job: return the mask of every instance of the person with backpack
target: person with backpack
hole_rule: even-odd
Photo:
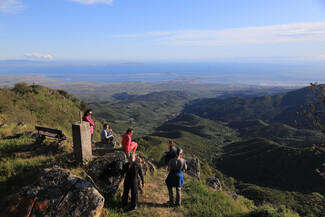
[[[187,170],[187,167],[186,162],[182,157],[183,150],[179,147],[177,150],[177,157],[170,160],[168,164],[168,169],[169,173],[167,178],[165,182],[168,188],[169,196],[169,201],[166,203],[169,205],[174,205],[173,188],[174,186],[176,189],[176,198],[175,205],[180,206],[181,204],[181,187],[184,183],[183,174],[182,170]]]
[[[133,149],[133,153],[134,155],[136,150],[138,146],[138,144],[137,143],[132,141],[131,138],[131,137],[133,133],[133,129],[129,128],[123,136],[122,139],[122,146],[126,153],[127,153],[128,157],[129,157],[131,149],[132,151]]]
[[[109,186],[113,184],[115,179],[123,175],[123,165],[124,165],[123,161],[119,160],[115,160],[115,161],[110,162],[105,168],[100,176],[100,178],[106,182]]]
[[[142,189],[144,186],[144,178],[141,165],[137,162],[135,161],[136,157],[135,155],[131,155],[130,158],[130,162],[126,163],[123,167],[123,171],[126,175],[124,181],[124,187],[122,199],[123,206],[126,207],[127,205],[128,199],[128,195],[131,188],[131,210],[135,210],[138,209],[138,176],[139,174],[142,184]]]

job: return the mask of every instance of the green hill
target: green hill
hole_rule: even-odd
[[[286,190],[291,190],[305,192],[311,192],[315,191],[324,193],[325,189],[322,178],[316,173],[316,169],[321,167],[325,157],[325,153],[309,148],[295,148],[282,145],[267,139],[254,139],[243,142],[236,142],[223,147],[223,154],[215,163],[216,167],[224,173],[244,182],[253,183],[259,185],[273,187]]]
[[[154,129],[168,120],[176,117],[182,110],[184,106],[191,98],[187,93],[179,91],[166,91],[162,92],[155,92],[139,95],[132,95],[125,93],[116,94],[107,100],[99,102],[89,102],[94,111],[94,116],[98,119],[104,119],[109,122],[114,130],[120,134],[125,133],[125,130],[130,127],[134,128],[136,132],[136,136],[139,134],[145,135],[154,131]]]
[[[5,88],[0,89],[0,123],[5,124],[16,124],[20,122],[25,124],[34,125],[40,125],[55,128],[59,128],[65,130],[70,135],[71,123],[75,122],[79,120],[80,102],[77,98],[64,91],[57,91],[43,86],[35,85],[28,85],[24,83],[17,83],[13,89]]]
[[[186,106],[183,111],[185,113],[192,113],[204,118],[226,122],[237,121],[254,120],[258,119],[270,123],[284,123],[295,127],[294,121],[300,118],[295,114],[300,111],[300,105],[306,106],[314,100],[308,89],[304,88],[298,90],[272,96],[254,97],[235,97],[227,99],[215,98],[197,100]]]
[[[249,121],[244,121],[230,122],[227,126],[238,130],[240,137],[247,139],[251,138],[256,138],[260,137],[269,139],[283,145],[286,145],[294,147],[310,147],[314,144],[321,144],[325,136],[320,132],[314,130],[304,129],[297,129],[293,127],[289,126],[285,124],[267,124],[260,120],[251,120]]]

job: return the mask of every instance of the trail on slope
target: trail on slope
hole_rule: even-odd
[[[165,204],[169,199],[167,185],[166,187],[165,180],[167,178],[168,172],[164,169],[157,169],[155,175],[151,175],[151,174],[146,177],[146,181],[142,195],[139,191],[138,205],[139,203],[139,211],[133,212],[131,216],[136,216],[143,215],[141,216],[168,217],[174,216],[181,217],[185,216],[184,210],[179,207],[169,207]]]

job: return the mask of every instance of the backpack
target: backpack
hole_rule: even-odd
[[[124,165],[122,161],[118,160],[117,161],[113,161],[109,163],[103,171],[101,175],[100,176],[101,179],[109,183],[110,184],[112,184],[112,181],[114,177],[118,177],[118,176],[122,175],[123,169],[123,165]]]

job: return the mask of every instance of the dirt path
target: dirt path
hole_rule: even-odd
[[[143,190],[143,194],[139,194],[139,199],[140,213],[150,216],[158,216],[162,217],[165,216],[172,217],[177,216],[181,217],[185,215],[181,208],[177,207],[168,207],[166,204],[169,198],[167,188],[165,184],[165,180],[168,174],[166,170],[162,169],[158,169],[155,175],[150,175],[150,177],[147,177],[145,186]]]

